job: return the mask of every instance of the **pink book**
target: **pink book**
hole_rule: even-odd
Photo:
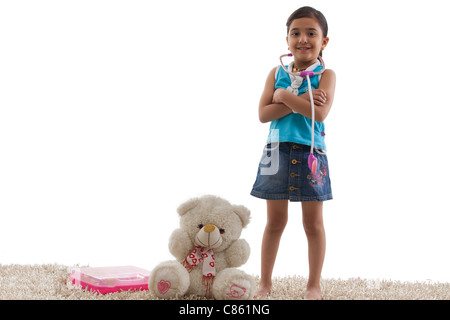
[[[77,268],[73,268],[71,272],[70,278],[73,284],[80,286],[84,289],[102,294],[131,290],[148,290],[148,280],[150,272],[146,270],[132,266],[118,266],[114,267],[99,267]]]

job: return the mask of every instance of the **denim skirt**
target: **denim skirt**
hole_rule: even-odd
[[[310,153],[310,146],[290,142],[268,143],[265,148],[259,164],[257,175],[251,194],[258,198],[270,200],[311,201],[324,201],[333,199],[332,194],[328,161],[325,150],[315,148],[313,152],[318,161],[317,165],[316,174],[312,173],[308,166],[308,157]]]

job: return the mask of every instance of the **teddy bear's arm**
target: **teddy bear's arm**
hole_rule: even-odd
[[[230,245],[230,246],[226,251],[226,261],[228,262],[228,266],[231,267],[238,267],[246,263],[249,257],[250,253],[250,247],[246,240],[242,239],[238,239]]]
[[[192,242],[189,236],[186,232],[181,229],[177,229],[172,232],[169,241],[169,250],[176,259],[180,261],[184,260],[191,251],[192,251],[193,247]]]

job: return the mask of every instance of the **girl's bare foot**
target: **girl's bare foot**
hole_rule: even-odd
[[[269,286],[260,286],[254,297],[255,298],[264,298],[270,295],[270,291],[271,287]]]
[[[323,300],[323,298],[321,294],[320,288],[317,288],[313,287],[311,288],[307,288],[305,294],[304,299],[307,300]]]

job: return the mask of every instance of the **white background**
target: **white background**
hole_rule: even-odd
[[[270,124],[258,122],[257,107],[267,74],[287,49],[285,23],[289,14],[302,5],[311,5],[324,13],[328,21],[330,42],[323,55],[327,66],[337,73],[337,85],[334,105],[327,119],[327,141],[334,200],[324,203],[327,250],[323,278],[348,278],[353,277],[423,281],[450,281],[450,237],[448,130],[449,18],[445,1],[310,1],[306,3],[295,1],[54,1],[1,1],[0,12],[0,263],[40,264],[44,263],[77,264],[95,266],[132,265],[150,269],[161,261],[172,258],[166,247],[170,233],[178,226],[177,206],[192,197],[213,193],[250,209],[253,219],[242,235],[250,244],[253,253],[243,269],[252,274],[259,275],[260,245],[266,217],[265,201],[249,196]],[[292,202],[273,276],[298,275],[307,276],[307,246],[301,222],[301,204]]]

